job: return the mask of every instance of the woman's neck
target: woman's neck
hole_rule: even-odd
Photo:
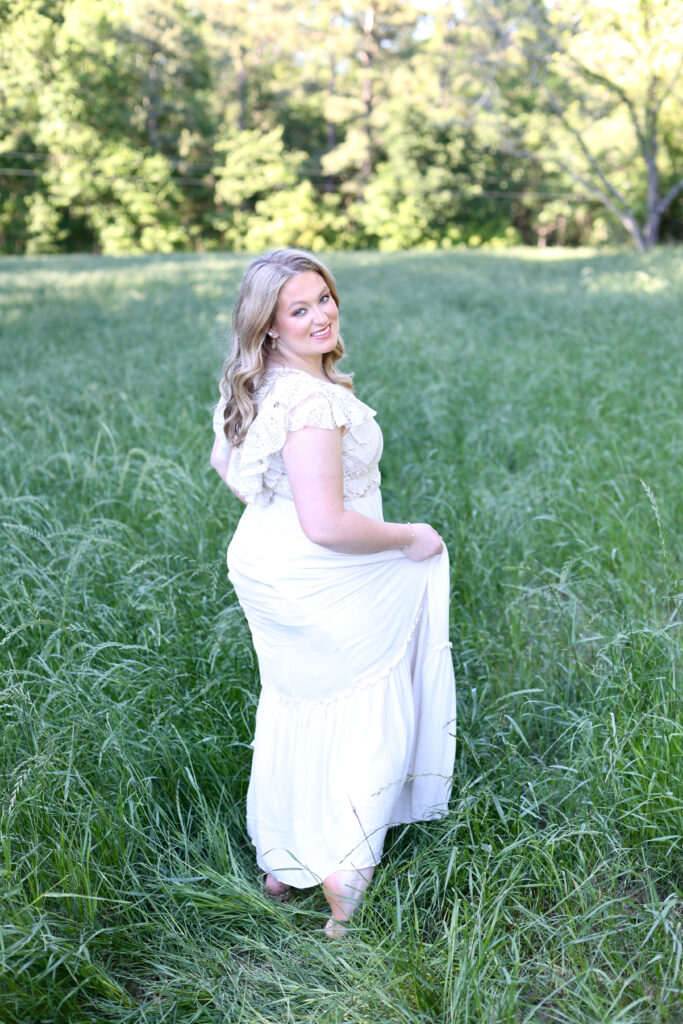
[[[298,370],[323,381],[329,381],[329,378],[325,372],[323,364],[322,358],[314,358],[309,361],[304,359],[294,361],[278,358],[278,352],[268,356],[266,363],[266,369],[277,368]]]

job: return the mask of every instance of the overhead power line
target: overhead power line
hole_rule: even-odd
[[[214,172],[218,165],[218,160],[211,163],[197,163],[189,162],[182,158],[163,154],[165,159],[171,166],[186,169],[204,170]],[[54,159],[58,154],[49,152],[4,151],[0,156],[40,160]],[[312,181],[326,182],[329,176],[318,170],[318,165],[311,161],[307,161],[303,167],[305,178]],[[500,177],[485,175],[478,179],[478,183],[484,185],[490,185],[507,195],[515,194],[504,188],[500,188]],[[19,168],[0,168],[0,173],[14,171],[26,174],[40,174]],[[461,172],[453,175],[465,181],[469,180],[466,174]],[[195,178],[194,181],[204,182],[204,179]],[[557,192],[553,195],[573,194]],[[125,180],[118,175],[116,180]]]
[[[0,174],[7,174],[11,176],[22,176],[41,177],[43,172],[21,168],[8,168],[0,167]]]
[[[0,175],[13,176],[19,176],[42,177],[44,172],[30,169],[10,167],[0,167]],[[215,179],[206,179],[187,177],[171,177],[166,180],[173,183],[193,185],[209,187],[215,183]],[[97,177],[99,181],[114,182],[125,182],[147,184],[151,184],[141,177],[118,176],[104,176],[98,173]]]
[[[0,156],[30,160],[47,160],[61,154],[57,154],[50,152],[3,151],[5,152],[0,152]],[[162,154],[167,162],[174,167],[192,168],[198,170],[211,170],[215,167],[215,163],[197,163],[188,161],[181,157],[174,157],[164,154]]]
[[[478,191],[452,188],[439,190],[454,196],[460,196],[466,199],[473,200],[482,198],[502,200],[508,199],[549,200],[559,199],[569,201],[594,201],[588,196],[571,192],[553,192],[530,189],[525,190],[485,189]],[[194,187],[210,188],[217,180],[186,177],[169,177],[165,183]],[[98,175],[98,181],[112,183],[144,184],[153,189],[144,178]],[[41,177],[43,172],[21,168],[0,167],[0,175],[22,177]]]

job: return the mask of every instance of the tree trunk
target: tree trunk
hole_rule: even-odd
[[[336,92],[336,71],[335,54],[331,50],[328,55],[329,57],[329,80],[328,95],[330,98],[335,96]],[[326,138],[326,145],[328,154],[336,147],[336,126],[334,121],[330,118],[327,123]],[[335,186],[334,175],[328,174],[325,178],[325,191],[329,193],[334,192]]]
[[[374,48],[374,40],[373,35],[375,15],[374,8],[370,5],[366,11],[364,25],[364,40],[363,47],[360,53],[360,58],[364,71],[362,94],[364,109],[364,128],[366,139],[366,154],[361,169],[361,176],[367,180],[372,172],[374,160],[374,143],[372,125],[372,117],[374,101],[372,83],[372,75]]]
[[[635,219],[622,216],[620,219],[622,224],[633,240],[637,251],[644,253],[648,249],[643,233]]]
[[[248,84],[245,60],[246,52],[244,45],[240,45],[239,54],[238,81],[238,103],[239,107],[238,122],[238,127],[240,131],[245,131],[247,123],[247,88]]]
[[[656,209],[653,211],[649,211],[647,221],[645,225],[643,233],[644,251],[648,250],[658,244],[661,219],[661,215]]]
[[[648,105],[645,113],[646,135],[647,146],[643,154],[647,168],[647,216],[643,231],[643,238],[646,249],[650,249],[658,243],[662,212],[660,208],[659,182],[659,171],[657,165],[657,115],[653,93],[653,81],[648,90]]]
[[[146,99],[148,112],[147,122],[148,126],[148,136],[150,148],[155,153],[158,149],[158,85],[159,69],[157,59],[159,51],[153,50],[151,54],[147,86],[148,86]]]

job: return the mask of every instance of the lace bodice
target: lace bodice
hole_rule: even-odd
[[[230,460],[225,482],[248,503],[269,504],[274,494],[292,498],[282,452],[288,433],[307,426],[328,429],[341,426],[344,500],[359,498],[376,491],[380,482],[379,464],[383,443],[381,431],[374,419],[376,413],[361,401],[347,388],[320,380],[302,370],[275,367],[266,371],[255,394],[258,412],[241,444],[233,448],[228,444],[223,431],[224,397],[220,399],[214,411],[214,432],[222,445],[221,456]]]

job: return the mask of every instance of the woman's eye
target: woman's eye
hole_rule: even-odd
[[[329,294],[324,294],[326,295],[321,296],[320,302],[323,303],[327,302],[329,300],[330,296]]]
[[[296,317],[300,316],[301,314],[305,313],[305,309],[304,308],[300,308],[295,310],[293,315]]]

